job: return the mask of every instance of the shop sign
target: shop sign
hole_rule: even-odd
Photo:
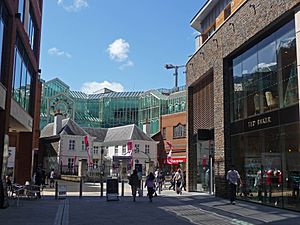
[[[246,131],[253,130],[261,129],[270,127],[274,126],[278,124],[278,112],[271,112],[269,113],[264,115],[258,116],[245,120],[244,125]]]
[[[67,186],[65,185],[58,185],[58,197],[59,199],[63,199],[66,198],[67,194]]]
[[[254,120],[250,121],[246,124],[248,124],[248,128],[258,127],[259,126],[267,124],[272,123],[271,117],[270,116],[268,117],[261,118]]]

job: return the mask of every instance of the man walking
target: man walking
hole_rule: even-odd
[[[137,170],[133,170],[133,172],[130,177],[129,180],[129,185],[131,186],[133,199],[134,203],[136,200],[136,193],[140,184],[139,178],[138,177]]]
[[[229,184],[229,190],[230,200],[231,204],[235,204],[236,196],[236,188],[238,184],[239,182],[240,184],[240,177],[239,173],[235,170],[234,166],[232,165],[227,173],[227,180]]]

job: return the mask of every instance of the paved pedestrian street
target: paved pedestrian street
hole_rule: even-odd
[[[262,224],[285,225],[300,225],[300,213],[260,205],[242,201],[238,201],[236,205],[228,204],[227,200],[218,198],[204,193],[189,193],[184,191],[182,195],[178,195],[173,191],[163,190],[160,195],[154,198],[152,203],[147,199],[145,189],[143,197],[137,197],[137,201],[133,203],[128,184],[125,185],[124,192],[125,197],[120,196],[118,201],[106,201],[106,197],[100,197],[97,191],[97,184],[85,184],[83,190],[85,191],[82,198],[80,199],[77,191],[78,183],[68,183],[68,195],[66,199],[54,200],[54,193],[52,189],[45,190],[41,199],[32,200],[22,199],[18,202],[15,199],[10,201],[11,205],[9,208],[0,210],[0,224],[7,225],[86,225],[110,224],[115,225],[133,224],[152,225],[164,225],[168,224],[177,225],[193,224],[206,225],[255,225]]]

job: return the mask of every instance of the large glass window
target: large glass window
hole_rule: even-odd
[[[22,48],[16,47],[15,52],[15,60],[14,71],[13,92],[13,96],[16,101],[27,111],[29,111],[29,110],[31,91],[32,76],[31,73],[28,68],[29,63],[28,62],[27,57],[26,57]]]
[[[4,15],[5,12],[3,7],[0,3],[0,81],[1,79],[1,70],[2,60],[3,44],[5,26],[4,19],[5,16]]]
[[[231,119],[233,121],[246,118],[272,110],[288,106],[297,103],[298,95],[296,56],[295,31],[295,21],[292,20],[281,28],[232,60],[232,67],[231,106],[232,110]]]
[[[32,50],[34,46],[34,40],[36,28],[35,24],[33,20],[32,12],[30,9],[28,16],[28,25],[27,30],[29,39],[29,43],[30,43]]]
[[[234,136],[231,138],[233,162],[241,173],[242,185],[238,192],[238,197],[278,207],[290,208],[296,210],[300,210],[300,197],[299,193],[300,181],[300,165],[299,124],[295,123],[247,133]]]
[[[24,19],[24,12],[25,0],[19,0],[18,5],[18,13],[20,13],[20,19],[22,23]]]
[[[261,79],[261,83],[257,85],[261,85],[259,96],[260,94],[259,100],[260,104],[259,105],[259,113],[273,109],[278,108],[279,97],[278,92],[278,83],[276,51],[276,42],[275,35],[273,34],[258,44],[258,69],[259,75]]]

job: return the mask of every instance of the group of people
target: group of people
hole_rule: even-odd
[[[171,184],[169,188],[170,191],[172,189],[178,193],[176,194],[182,194],[182,188],[185,192],[186,190],[186,171],[182,171],[179,167],[177,170],[177,171],[172,173]]]
[[[46,179],[49,178],[50,180],[50,188],[53,188],[54,186],[54,180],[55,174],[54,169],[52,169],[47,177],[45,170],[40,168],[39,166],[34,174],[33,173],[32,181],[35,185],[40,186],[46,186]]]
[[[133,199],[134,203],[136,200],[136,195],[138,194],[136,193],[141,191],[141,181],[138,176],[137,170],[133,170],[133,173],[130,175],[129,180],[129,184],[131,187]],[[156,192],[155,175],[151,172],[147,177],[145,184],[146,189],[147,188],[149,200],[151,203],[155,192]]]
[[[163,172],[158,170],[157,169],[154,173],[150,172],[146,179],[145,184],[145,188],[147,188],[147,195],[149,199],[150,202],[152,202],[153,197],[157,195],[156,191],[162,191],[162,187],[165,181],[165,176]],[[175,192],[176,189],[177,194],[182,194],[182,190],[183,188],[186,192],[185,170],[183,173],[181,169],[178,169],[177,171],[172,174],[171,185],[169,188],[170,191],[172,187]],[[131,187],[133,199],[134,203],[136,200],[136,196],[141,190],[141,181],[139,178],[136,170],[133,170],[133,173],[130,175],[129,180],[129,184]]]

